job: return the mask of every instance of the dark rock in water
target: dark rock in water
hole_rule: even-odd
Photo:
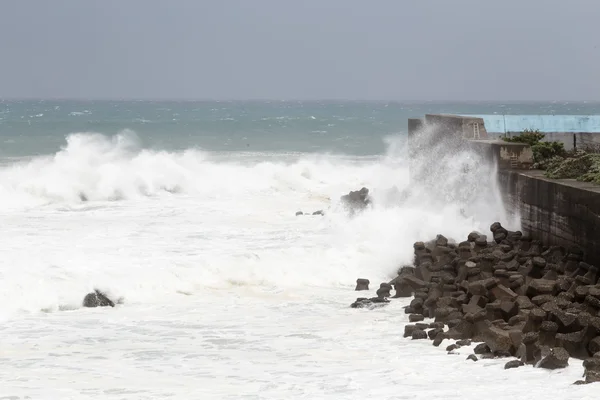
[[[467,359],[467,360],[478,361],[478,359],[476,355],[472,354],[468,356]]]
[[[555,369],[564,368],[568,366],[569,353],[563,348],[559,347],[552,348],[546,347],[542,347],[539,361],[536,365],[536,367],[548,369]]]
[[[417,322],[422,321],[424,320],[424,316],[420,314],[410,314],[409,317],[409,322]]]
[[[434,329],[441,329],[443,330],[445,324],[440,322],[433,322],[429,324],[429,328]]]
[[[444,340],[447,339],[445,332],[442,331],[435,336],[432,344],[436,347],[439,347]]]
[[[504,367],[504,369],[510,369],[517,368],[525,365],[524,364],[524,363],[519,360],[514,360],[507,362]]]
[[[319,215],[324,216],[324,212],[323,210],[319,210],[314,212],[313,211],[312,215]]]
[[[429,323],[420,322],[416,322],[418,323],[415,323],[416,328],[419,329],[424,330],[429,329]]]
[[[87,294],[84,298],[83,302],[83,306],[92,308],[95,307],[104,307],[108,306],[113,307],[115,306],[114,302],[107,297],[104,293],[96,289],[94,292]]]
[[[398,298],[411,297],[413,292],[412,288],[407,284],[405,280],[401,279],[397,279],[393,284],[393,286],[396,292],[395,293],[394,298]]]
[[[416,329],[416,325],[405,325],[404,333],[404,337],[410,337],[412,336],[412,332]]]
[[[456,241],[439,234],[433,240],[414,242],[413,266],[401,269],[391,282],[401,294],[414,296],[409,306],[403,307],[411,322],[432,318],[440,325],[431,328],[428,334],[435,347],[440,346],[445,339],[460,340],[448,347],[447,351],[456,352],[456,346],[467,346],[474,342],[482,342],[475,347],[471,360],[505,357],[510,357],[505,369],[516,368],[528,363],[546,369],[566,368],[569,357],[583,359],[597,353],[598,361],[585,361],[585,383],[600,381],[600,269],[585,262],[582,251],[547,246],[518,232],[509,231],[496,222],[490,226],[492,240],[488,242],[486,236],[472,231],[465,242]],[[424,323],[417,323],[414,330],[404,336],[410,337],[419,336]],[[448,332],[442,331],[446,324]],[[380,295],[387,289],[382,287]]]
[[[301,211],[297,211],[295,215],[298,216],[305,214]]]
[[[350,308],[365,308],[372,309],[381,307],[387,305],[390,301],[386,299],[377,297],[371,298],[358,298],[355,302],[351,304]]]
[[[412,339],[415,340],[426,339],[428,338],[427,334],[424,330],[416,329],[412,332]]]
[[[380,288],[378,289],[376,293],[378,297],[382,298],[386,298],[391,297],[390,290],[392,289],[392,285],[388,283],[384,282],[380,284]]]
[[[486,343],[479,343],[474,349],[474,353],[477,354],[481,354],[490,353],[491,351],[489,347]]]
[[[433,328],[428,331],[428,336],[430,340],[435,340],[435,339],[438,335],[439,334],[444,332],[444,329],[442,328]]]
[[[360,278],[359,277],[356,281],[356,286],[355,291],[369,290],[369,286],[370,282],[368,279]]]
[[[460,346],[456,344],[451,344],[453,345],[450,345],[446,347],[446,351],[448,351],[449,352],[454,350],[460,348]]]
[[[353,212],[366,208],[371,202],[368,195],[370,190],[364,187],[357,191],[352,191],[345,195],[340,198],[341,202]]]

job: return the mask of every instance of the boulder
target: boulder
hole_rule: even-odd
[[[424,330],[416,329],[412,332],[411,338],[412,336],[412,340],[417,340],[426,339],[428,338],[427,334]]]
[[[456,344],[452,344],[446,347],[446,351],[450,352],[456,349],[460,348],[460,346]]]
[[[413,332],[416,328],[416,325],[405,325],[404,332],[404,337],[411,337]]]
[[[378,289],[376,293],[378,298],[386,298],[391,297],[390,290],[391,292],[392,286],[388,283],[385,282],[380,284],[380,288]]]
[[[341,196],[340,200],[343,205],[349,209],[351,213],[362,210],[368,206],[371,202],[369,198],[369,189],[364,187],[359,190],[355,191],[350,191],[348,194]]]
[[[368,279],[360,278],[359,277],[356,281],[356,286],[355,291],[369,290],[369,286],[370,282]]]
[[[508,362],[507,362],[504,367],[504,369],[511,369],[520,367],[526,364],[519,360],[513,360]]]
[[[492,351],[486,343],[479,343],[474,349],[474,353],[477,354],[482,354],[489,353]]]
[[[351,304],[350,308],[364,308],[373,309],[381,307],[387,305],[390,301],[384,298],[376,297],[371,298],[357,298],[355,302]]]
[[[409,317],[409,322],[417,322],[422,321],[424,320],[424,316],[421,314],[410,314]]]
[[[438,335],[439,334],[444,332],[444,329],[442,328],[433,328],[435,329],[431,329],[427,332],[430,340],[434,340]]]
[[[560,347],[556,347],[552,348],[544,346],[540,350],[539,360],[535,366],[539,368],[552,369],[558,369],[567,367],[568,365],[569,354],[565,349]]]
[[[83,303],[83,307],[91,307],[89,308],[98,307],[105,307],[107,306],[114,307],[115,303],[111,300],[102,292],[96,289],[95,291],[87,294],[84,298]]]
[[[443,340],[447,339],[445,332],[439,332],[435,337],[432,344],[436,347],[440,346],[440,345],[443,341]]]
[[[400,298],[411,297],[413,293],[413,291],[411,287],[407,284],[407,282],[402,279],[399,279],[394,282],[393,286],[395,290],[395,294],[394,294],[393,298]]]

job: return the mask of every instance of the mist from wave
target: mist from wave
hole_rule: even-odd
[[[38,157],[0,166],[0,205],[5,221],[1,240],[9,251],[0,261],[0,310],[5,313],[49,311],[78,308],[85,293],[98,287],[128,304],[161,302],[181,295],[200,295],[212,290],[251,287],[277,291],[287,288],[352,286],[356,277],[367,277],[376,282],[391,279],[402,264],[412,262],[412,242],[430,239],[438,233],[459,238],[474,230],[486,231],[492,221],[506,218],[491,168],[471,152],[424,154],[436,158],[436,186],[409,182],[405,137],[387,137],[387,153],[380,157],[356,157],[322,154],[297,154],[287,157],[241,153],[217,154],[192,148],[179,152],[155,151],[142,148],[134,132],[126,131],[112,137],[90,132],[69,135],[63,148],[54,155]],[[370,189],[374,206],[351,218],[338,200],[341,195],[364,186]],[[297,210],[311,211],[325,209],[325,216],[294,216]]]

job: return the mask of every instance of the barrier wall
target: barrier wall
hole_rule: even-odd
[[[582,249],[588,262],[600,267],[600,186],[571,180],[557,180],[545,178],[542,171],[536,170],[523,171],[509,170],[498,170],[498,179],[508,211],[519,212],[523,232],[547,245],[560,245],[566,248],[575,247]]]
[[[542,171],[529,169],[532,163],[532,152],[527,144],[515,144],[494,140],[464,140],[460,132],[451,136],[453,142],[459,141],[473,149],[497,166],[497,176],[507,213],[520,216],[523,232],[546,245],[558,245],[568,248],[579,247],[584,253],[587,261],[600,267],[600,185],[578,182],[574,180],[558,180],[545,178]],[[424,127],[427,120],[414,119],[409,121],[409,154],[411,158],[417,156],[419,152],[428,151],[427,145],[449,137],[448,129],[454,126],[459,127],[457,120],[448,116],[439,115],[429,119],[437,123],[428,127],[427,140],[420,140],[419,130]],[[421,179],[422,171],[414,171],[411,167],[410,175]],[[435,129],[441,125],[444,129]],[[435,141],[430,138],[438,136]],[[448,151],[453,151],[451,146]]]
[[[583,132],[592,133],[600,133],[600,115],[496,115],[471,115],[474,117],[482,118],[488,132],[499,133],[521,132],[526,129],[536,129],[543,133],[579,133]]]

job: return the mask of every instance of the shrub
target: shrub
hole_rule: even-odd
[[[545,175],[550,178],[559,179],[575,179],[587,173],[592,165],[594,164],[594,160],[593,155],[588,154],[578,157],[572,157],[564,159],[560,164],[552,166],[552,168],[547,169]]]
[[[523,143],[528,144],[533,147],[535,145],[540,143],[544,139],[545,135],[538,130],[534,130],[526,129],[520,135],[511,137],[506,137],[502,139],[507,142],[518,143]]]
[[[544,134],[539,132],[539,130],[535,130],[525,129],[520,135],[502,139],[507,142],[528,144],[532,148],[533,156],[533,160],[537,167],[544,169],[543,166],[551,159],[555,157],[564,157],[566,153],[563,143],[554,141],[552,142],[542,142],[545,136]]]
[[[586,173],[582,174],[582,175],[576,179],[583,182],[589,182],[593,183],[600,184],[600,154],[589,154],[592,161],[591,165]]]

